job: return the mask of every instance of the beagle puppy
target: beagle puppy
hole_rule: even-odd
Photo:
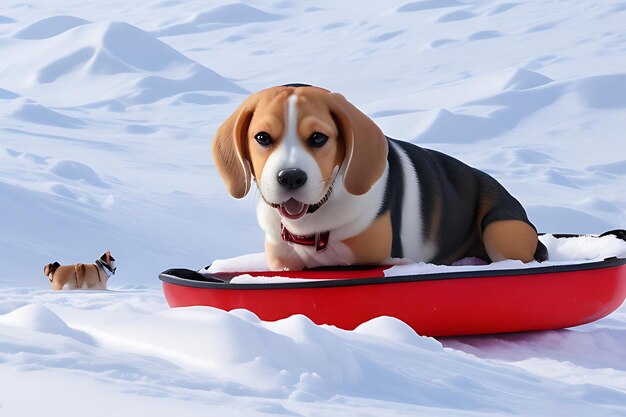
[[[82,289],[105,290],[108,280],[116,271],[115,259],[111,255],[108,250],[93,264],[84,264],[80,263],[73,265],[61,265],[57,262],[47,264],[44,268],[44,275],[49,279],[52,290],[73,289]]]
[[[251,95],[218,129],[212,145],[214,163],[230,194],[236,198],[245,197],[255,181],[260,195],[257,211],[258,222],[265,233],[265,249],[270,267],[277,270],[320,266],[387,263],[391,258],[408,258],[415,262],[449,264],[466,257],[478,257],[488,262],[509,259],[527,261],[547,259],[547,250],[538,240],[535,227],[530,223],[521,204],[490,176],[442,153],[386,137],[376,124],[341,95],[321,88],[300,84],[290,84],[267,89]]]

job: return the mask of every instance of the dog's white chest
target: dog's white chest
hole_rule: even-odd
[[[265,232],[266,238],[266,242],[271,244],[274,249],[274,254],[285,261],[289,266],[295,268],[325,266],[330,265],[348,265],[354,263],[355,259],[351,249],[340,240],[345,237],[345,232],[335,230],[331,230],[328,239],[328,243],[323,250],[317,250],[316,244],[306,245],[284,241],[281,235],[281,219],[275,209],[270,208],[267,204],[260,202],[257,208],[257,214],[260,225]]]
[[[327,247],[323,250],[317,251],[315,247],[295,244],[289,244],[290,249],[299,257],[308,268],[329,265],[351,265],[354,261],[354,256],[352,252],[345,244],[340,241],[333,241],[331,236]]]

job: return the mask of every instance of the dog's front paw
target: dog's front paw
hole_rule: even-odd
[[[281,259],[275,259],[271,260],[268,256],[268,263],[271,270],[278,271],[287,271],[302,270],[305,266],[304,262],[300,261],[301,260],[296,261],[292,260],[288,261]]]
[[[270,270],[279,271],[300,270],[304,268],[305,264],[298,256],[294,254],[288,257],[283,257],[277,256],[268,251],[266,253],[268,263]]]
[[[270,269],[274,271],[291,270],[301,270],[306,266],[303,260],[298,255],[291,246],[288,245],[283,242],[272,243],[266,239],[265,246],[265,251],[268,265]]]

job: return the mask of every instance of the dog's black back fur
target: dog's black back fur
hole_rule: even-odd
[[[400,227],[402,220],[402,204],[404,196],[404,170],[394,144],[401,148],[409,159],[419,179],[421,212],[424,234],[428,239],[437,243],[437,250],[431,263],[445,263],[465,245],[469,242],[474,242],[470,247],[475,248],[462,256],[475,256],[489,260],[481,240],[481,234],[487,225],[497,220],[521,220],[536,229],[529,220],[522,205],[512,196],[494,178],[483,172],[471,167],[452,157],[436,151],[422,148],[410,143],[389,138],[389,175],[387,181],[384,200],[379,215],[391,209],[393,241],[391,257],[406,257],[400,236]],[[481,200],[493,201],[494,208],[478,219]],[[548,254],[540,243],[535,256],[536,260],[545,260]],[[435,236],[428,235],[431,230],[437,231]],[[434,220],[439,224],[433,225]]]

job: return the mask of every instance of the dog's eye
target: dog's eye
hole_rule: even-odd
[[[323,146],[327,141],[329,137],[319,132],[315,132],[309,137],[308,142],[309,146],[315,148],[319,148]]]
[[[268,133],[264,132],[260,132],[255,135],[255,139],[261,146],[266,147],[270,146],[273,142],[274,142],[272,138]]]

